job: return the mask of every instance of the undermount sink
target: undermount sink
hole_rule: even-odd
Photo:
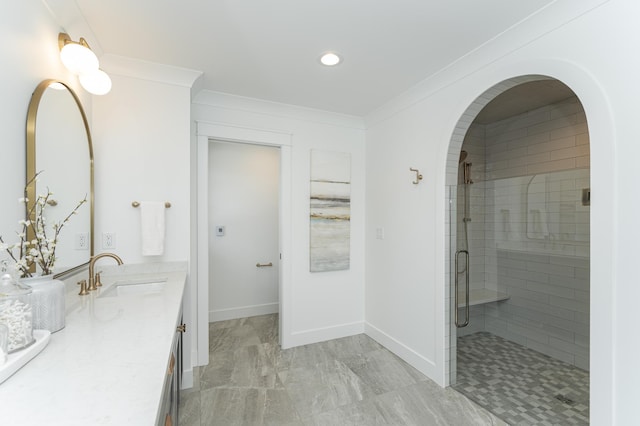
[[[162,293],[167,280],[165,279],[146,279],[142,280],[120,281],[115,282],[113,285],[101,293],[98,297],[113,297],[133,295],[141,295]]]

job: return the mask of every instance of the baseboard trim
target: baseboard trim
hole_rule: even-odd
[[[326,327],[307,330],[292,333],[287,341],[288,343],[287,348],[292,347],[321,342],[333,339],[351,336],[364,333],[364,322],[355,322]]]
[[[279,312],[279,302],[265,304],[248,306],[215,310],[209,312],[209,322],[221,321],[254,316],[270,314]]]
[[[445,386],[439,380],[440,375],[440,370],[435,362],[425,357],[409,347],[369,323],[364,324],[365,333],[370,337],[411,365],[419,371],[441,386]]]

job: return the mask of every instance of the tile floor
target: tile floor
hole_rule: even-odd
[[[277,344],[277,314],[210,323],[210,364],[199,369],[193,390],[182,391],[179,424],[183,426],[206,425],[276,425],[280,426],[307,425],[502,425],[507,424],[452,389],[443,389],[364,334],[283,350]]]
[[[457,361],[457,382],[453,387],[512,425],[589,425],[589,373],[576,367],[486,332],[480,332],[458,338]],[[560,395],[572,401],[562,401],[555,397]]]

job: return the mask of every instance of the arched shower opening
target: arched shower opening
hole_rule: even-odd
[[[529,75],[507,80],[489,89],[474,101],[460,119],[450,143],[447,167],[447,188],[450,198],[449,209],[450,235],[447,251],[450,262],[447,286],[449,290],[450,369],[449,384],[510,423],[545,421],[563,423],[589,420],[589,262],[590,178],[589,137],[585,113],[579,100],[571,90],[559,81],[545,76]],[[541,104],[545,93],[552,98]]]

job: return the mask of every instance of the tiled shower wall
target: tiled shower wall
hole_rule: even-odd
[[[472,126],[462,148],[469,153],[466,161],[472,162],[474,182],[471,186],[470,208],[472,220],[469,224],[472,288],[487,287],[510,295],[507,301],[473,307],[470,327],[458,330],[459,335],[485,330],[588,370],[589,334],[589,207],[582,204],[583,189],[589,188],[589,140],[585,115],[577,98],[573,98],[494,123]],[[458,187],[458,248],[464,238],[461,197],[464,191]]]

